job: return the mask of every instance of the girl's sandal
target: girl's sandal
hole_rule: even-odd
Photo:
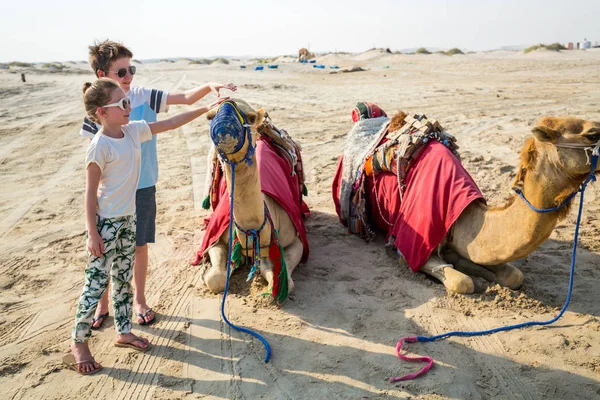
[[[149,342],[145,348],[143,347],[137,346],[132,343],[137,342],[143,342],[143,338],[138,337],[128,342],[115,342],[114,345],[115,347],[130,348],[140,352],[144,352],[148,351],[151,347],[150,343]]]
[[[74,357],[72,353],[66,355],[62,358],[63,366],[64,364],[67,368],[75,371],[82,375],[89,375],[94,374],[101,370],[104,367],[101,366],[93,370],[87,372],[83,372],[79,370],[78,365],[86,363],[91,363],[92,365],[96,362],[94,359],[77,362]]]

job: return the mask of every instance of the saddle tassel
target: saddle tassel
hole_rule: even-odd
[[[274,231],[273,233],[272,242],[269,248],[269,258],[273,265],[273,269],[274,279],[272,291],[272,296],[280,306],[287,299],[288,293],[288,278],[287,269],[284,257],[284,250],[280,243]]]

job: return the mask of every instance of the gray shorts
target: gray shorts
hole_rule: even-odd
[[[136,246],[143,246],[149,243],[155,243],[156,211],[156,196],[155,198],[156,189],[155,185],[150,187],[137,190],[136,195]]]

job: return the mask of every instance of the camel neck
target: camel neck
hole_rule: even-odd
[[[516,195],[508,207],[490,208],[479,202],[471,204],[461,215],[455,224],[451,243],[458,253],[479,264],[486,265],[494,265],[515,260],[529,254],[539,247],[551,234],[561,216],[568,211],[568,207],[561,210],[547,213],[538,213],[534,211]],[[554,207],[561,203],[571,192],[577,188],[577,184],[567,177],[551,180],[548,176],[556,178],[563,172],[557,171],[548,171],[549,166],[541,166],[537,171],[528,171],[523,180],[523,195],[534,206],[541,209]]]
[[[234,218],[236,223],[244,230],[257,229],[261,227],[264,221],[264,198],[262,193],[259,175],[255,157],[252,157],[252,164],[244,163],[237,164],[235,171],[235,186],[233,191],[234,195]],[[232,188],[231,184],[232,180],[231,167],[228,163],[225,169],[228,189],[231,194]]]

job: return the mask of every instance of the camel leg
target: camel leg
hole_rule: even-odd
[[[288,246],[285,249],[284,259],[285,259],[288,277],[288,292],[291,293],[294,288],[294,283],[292,279],[292,274],[293,270],[297,267],[301,260],[303,252],[303,246],[302,242],[299,237],[296,237],[294,241]]]
[[[449,251],[444,253],[444,259],[453,264],[456,269],[457,270],[468,275],[473,276],[481,277],[490,282],[496,281],[496,277],[494,273],[484,268],[480,265],[476,264],[469,260],[459,255],[453,251]]]
[[[522,285],[524,277],[521,271],[515,267],[508,263],[503,263],[497,265],[481,266],[485,269],[494,273],[495,277],[495,281],[502,286],[508,287],[514,290],[519,289]]]
[[[284,260],[285,260],[288,278],[288,293],[292,292],[294,288],[294,283],[291,276],[293,271],[300,262],[303,252],[303,246],[301,241],[297,236],[293,242],[284,249]],[[273,265],[271,261],[263,258],[261,268],[261,274],[268,283],[269,289],[273,287],[274,274],[273,271]]]
[[[521,287],[523,280],[523,276],[522,272],[513,266],[507,263],[495,265],[485,266],[474,263],[472,261],[462,257],[453,251],[449,251],[444,254],[444,258],[453,264],[457,270],[469,275],[481,277],[490,282],[495,282],[503,286],[508,287],[513,290]]]
[[[209,270],[205,274],[203,278],[205,284],[212,293],[220,293],[224,291],[227,275],[227,263],[228,249],[226,244],[224,244],[220,238],[218,243],[208,250],[211,266]]]
[[[463,294],[474,293],[474,284],[472,279],[468,276],[454,269],[452,265],[446,263],[440,258],[438,256],[432,255],[425,264],[419,270],[437,279],[442,282],[448,291]]]

